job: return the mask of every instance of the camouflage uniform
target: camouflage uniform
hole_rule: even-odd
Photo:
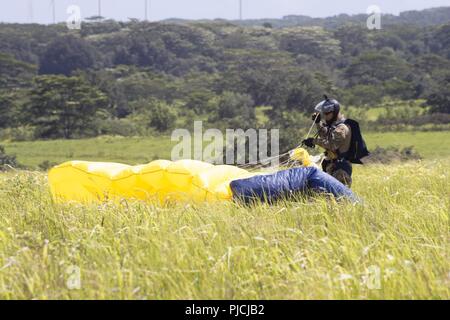
[[[321,122],[317,124],[318,130],[318,137],[314,139],[314,143],[322,147],[326,150],[326,157],[322,164],[323,170],[344,184],[350,187],[352,183],[352,166],[350,162],[340,156],[349,150],[351,141],[351,129],[343,123],[345,119],[343,115],[339,114],[336,121],[329,125],[325,124]]]

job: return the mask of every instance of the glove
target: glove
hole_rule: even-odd
[[[320,123],[321,119],[321,114],[319,113],[313,113],[312,116],[312,120],[316,122],[314,123]]]
[[[302,141],[302,143],[306,146],[311,148],[315,148],[314,138],[309,138]]]

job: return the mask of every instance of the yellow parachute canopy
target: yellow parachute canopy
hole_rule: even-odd
[[[67,162],[53,168],[49,172],[49,183],[54,200],[62,202],[71,201],[84,202],[101,202],[107,200],[135,199],[139,200],[164,202],[169,201],[181,201],[210,202],[224,200],[231,200],[233,195],[230,186],[231,180],[244,179],[265,173],[251,172],[234,166],[224,165],[216,165],[194,160],[180,160],[175,162],[164,160],[157,160],[145,165],[132,166],[118,163],[111,163],[76,161]],[[297,158],[301,157],[304,165],[310,165],[308,152],[299,151]]]
[[[194,160],[182,160],[175,162],[163,160],[157,160],[146,165],[130,166],[125,164],[77,161],[70,161],[55,167],[49,171],[49,182],[52,194],[57,201],[66,201],[73,200],[81,202],[88,202],[123,199],[156,200],[162,201],[175,200],[209,201],[222,200],[231,200],[232,194],[229,185],[232,180],[250,177],[257,174],[232,166],[222,165],[217,166]]]

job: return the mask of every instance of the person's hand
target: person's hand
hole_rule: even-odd
[[[302,143],[306,146],[310,148],[315,148],[314,138],[309,138],[302,141]]]
[[[313,113],[312,116],[312,120],[316,122],[314,123],[319,123],[321,120],[321,114],[319,113]]]

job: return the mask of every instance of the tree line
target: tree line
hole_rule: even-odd
[[[404,101],[421,99],[426,102],[427,113],[448,116],[450,109],[450,23],[426,23],[422,25],[403,23],[389,25],[380,30],[371,30],[349,18],[347,22],[334,27],[292,25],[276,28],[271,23],[241,25],[224,21],[146,22],[133,21],[121,22],[110,20],[99,22],[84,23],[80,31],[69,30],[62,24],[46,26],[42,25],[0,24],[0,131],[14,139],[80,138],[105,134],[137,135],[164,134],[176,126],[191,126],[194,119],[202,119],[211,127],[255,128],[259,126],[283,128],[287,144],[292,135],[290,131],[306,126],[306,116],[324,93],[337,98],[346,106],[369,109],[387,99]],[[447,7],[440,14],[450,16]]]

